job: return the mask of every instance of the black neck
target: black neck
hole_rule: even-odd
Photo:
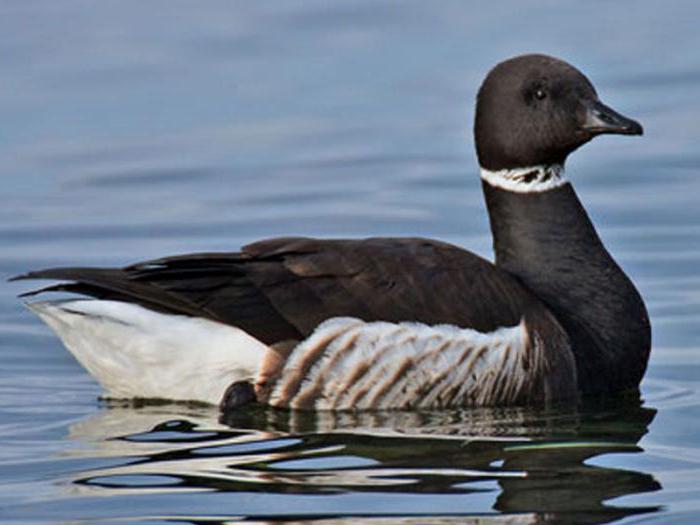
[[[517,277],[550,307],[570,336],[577,364],[580,389],[586,393],[636,388],[644,373],[650,348],[650,328],[645,306],[635,287],[605,249],[580,201],[569,183],[547,191],[536,193],[518,193],[496,188],[484,182],[483,186],[490,219],[497,265]]]

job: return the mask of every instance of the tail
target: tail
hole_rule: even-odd
[[[57,335],[80,363],[103,386],[107,398],[136,398],[193,401],[218,404],[227,387],[235,381],[251,380],[257,377],[263,357],[268,346],[238,328],[204,318],[159,313],[132,303],[108,300],[82,300],[39,301],[27,304]]]

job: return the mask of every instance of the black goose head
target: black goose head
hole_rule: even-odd
[[[641,135],[643,131],[639,123],[623,116],[601,103],[591,82],[578,70],[565,62],[549,56],[532,54],[519,56],[500,63],[489,72],[478,93],[474,131],[477,154],[481,167],[490,170],[521,168],[545,164],[562,164],[570,153],[599,134]]]

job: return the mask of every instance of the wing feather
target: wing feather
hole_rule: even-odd
[[[69,291],[99,298],[131,302],[162,312],[197,316],[237,326],[267,344],[290,340],[299,341],[311,334],[319,324],[331,317],[355,317],[368,321],[400,322],[408,320],[431,324],[447,323],[487,332],[497,328],[516,324],[533,298],[515,279],[478,256],[449,244],[421,239],[322,240],[299,238],[281,238],[263,241],[244,247],[241,252],[191,254],[152,260],[119,269],[84,268],[56,268],[28,273],[15,279],[47,279],[68,281],[36,291]]]

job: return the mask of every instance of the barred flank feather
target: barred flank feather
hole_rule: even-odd
[[[539,346],[532,344],[524,321],[514,327],[500,328],[489,334],[447,325],[429,326],[417,323],[366,322],[352,318],[335,318],[327,321],[293,351],[272,388],[268,401],[271,405],[280,407],[330,409],[376,409],[391,408],[473,406],[515,403],[526,394],[528,381],[540,373],[544,362]]]

